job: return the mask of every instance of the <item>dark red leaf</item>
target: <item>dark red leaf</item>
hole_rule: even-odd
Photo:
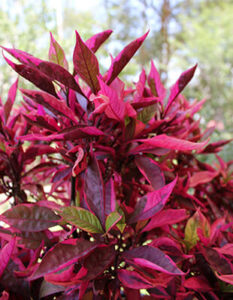
[[[190,81],[192,78],[194,74],[197,67],[197,63],[195,66],[189,69],[182,73],[176,83],[172,86],[170,90],[170,94],[166,108],[165,113],[166,113],[169,108],[171,104],[176,98],[183,90]]]
[[[52,111],[53,113],[62,115],[77,123],[77,118],[74,113],[66,104],[63,100],[60,100],[49,94],[45,92],[39,91],[30,90],[20,89],[23,94],[31,99],[37,103],[42,105]]]
[[[98,74],[99,76],[99,66],[98,61],[95,55],[82,40],[80,36],[76,30],[76,43],[73,55],[73,58],[74,68],[77,73],[88,85],[91,88],[92,92],[96,94],[99,89]]]
[[[95,53],[99,48],[108,38],[112,33],[112,30],[105,30],[105,31],[98,33],[93,36],[86,41],[85,43],[89,48],[91,50]]]
[[[14,238],[12,238],[10,242],[8,242],[2,249],[1,247],[0,254],[0,262],[1,260],[0,267],[0,279],[4,271],[7,266],[10,259],[13,253],[15,245],[16,239]]]
[[[8,93],[8,97],[6,103],[4,105],[4,109],[5,123],[6,123],[11,112],[12,107],[14,103],[16,96],[17,89],[18,85],[18,78],[15,82],[10,88]]]
[[[31,82],[40,89],[51,94],[56,97],[57,95],[53,84],[50,78],[44,74],[39,71],[40,70],[35,69],[28,65],[20,64],[16,64],[11,61],[5,57],[4,57],[6,61],[18,74],[26,79]]]
[[[21,205],[17,205],[3,213],[4,218],[4,222],[5,221],[14,227],[22,231],[26,231],[33,232],[41,231],[53,226],[57,225],[57,221],[61,218],[57,215],[51,210],[45,207],[40,207],[36,205],[32,206]]]
[[[84,190],[85,194],[85,198],[88,205],[92,212],[98,217],[101,222],[102,226],[103,225],[105,224],[104,203],[104,198],[103,181],[101,173],[96,159],[95,156],[93,156],[90,163],[87,167],[84,180],[85,184]]]
[[[201,252],[207,261],[213,269],[222,274],[231,274],[233,273],[233,269],[232,265],[228,259],[223,255],[212,248],[208,247],[202,247],[201,250]]]
[[[149,31],[141,37],[133,41],[128,45],[118,54],[116,58],[112,60],[111,66],[108,72],[106,82],[109,85],[119,74],[128,63],[133,56],[140,47],[144,41],[147,36],[149,32]]]
[[[124,286],[129,288],[136,289],[143,289],[150,288],[153,286],[147,280],[138,273],[134,271],[130,271],[125,269],[122,269],[118,271],[118,278],[122,283]]]
[[[152,186],[155,190],[162,188],[165,184],[164,176],[158,164],[152,159],[148,157],[144,156],[137,156],[135,160],[136,164],[140,171]]]
[[[34,273],[30,276],[30,280],[33,280],[43,276],[46,274],[57,271],[66,267],[70,265],[79,259],[84,257],[94,250],[97,246],[97,244],[91,242],[86,240],[80,239],[70,239],[63,242],[59,243],[54,247],[44,256],[39,266]]]
[[[85,260],[83,266],[87,271],[87,274],[82,278],[80,279],[85,280],[91,280],[98,276],[100,274],[109,267],[114,260],[115,258],[115,252],[111,245],[106,247],[99,247],[92,252]]]
[[[176,265],[171,259],[170,257],[166,255],[160,250],[156,248],[149,246],[141,246],[137,248],[136,248],[126,251],[123,255],[126,260],[130,263],[132,261],[134,265],[136,265],[144,267],[149,268],[166,273],[172,275],[185,275]]]

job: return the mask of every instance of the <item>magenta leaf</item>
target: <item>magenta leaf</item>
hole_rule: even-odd
[[[98,61],[95,55],[82,40],[80,36],[76,30],[76,43],[73,55],[74,70],[88,85],[91,89],[94,94],[98,93],[99,87],[98,77],[99,73],[99,66]]]
[[[103,136],[106,134],[105,133],[93,126],[80,128],[78,127],[73,126],[58,132],[57,134],[45,135],[34,133],[36,134],[30,134],[23,136],[21,136],[17,137],[21,140],[35,141],[38,140],[44,141],[65,140],[74,140],[78,139],[87,138],[91,136]]]
[[[35,232],[44,230],[50,227],[56,226],[58,221],[61,218],[57,215],[51,210],[49,208],[36,206],[17,205],[3,213],[4,219],[5,222],[22,231],[24,231]]]
[[[115,119],[119,121],[123,121],[125,113],[125,104],[122,99],[119,99],[119,98],[116,91],[107,85],[100,79],[99,80],[101,88],[101,89],[99,93],[102,94],[103,94],[108,97],[109,101],[108,105],[104,110],[105,114],[110,118]]]
[[[139,221],[148,219],[152,217],[162,209],[167,201],[176,183],[177,179],[176,179],[172,181],[172,182],[160,189],[149,193],[141,198],[139,200],[137,203],[133,213],[130,217],[128,221],[129,224]]]
[[[112,60],[111,66],[108,72],[106,82],[109,85],[119,74],[128,63],[133,56],[140,47],[144,41],[147,36],[149,32],[148,30],[148,32],[139,38],[133,41],[128,45],[118,54],[116,58]]]
[[[207,143],[208,141],[197,143],[191,142],[187,140],[178,139],[178,138],[172,136],[164,135],[166,134],[161,134],[154,137],[146,139],[139,139],[136,141],[144,143],[140,145],[134,149],[132,149],[132,152],[138,152],[150,149],[150,150],[156,147],[180,151],[184,151],[199,150],[204,147]]]
[[[48,252],[43,258],[39,266],[34,273],[30,276],[30,280],[33,280],[43,276],[46,274],[57,271],[72,264],[79,259],[84,257],[93,251],[97,246],[97,244],[86,240],[80,239],[71,239],[64,242],[59,243]]]
[[[68,70],[68,63],[66,59],[64,51],[57,41],[54,38],[51,32],[50,34],[50,43],[49,56],[49,60],[52,62],[57,64],[61,66],[65,69]]]
[[[172,275],[185,275],[176,265],[171,259],[170,257],[166,255],[160,250],[156,248],[149,246],[140,246],[140,247],[129,250],[124,253],[123,256],[130,264],[131,261],[135,267],[136,265],[152,269],[166,273]]]
[[[135,158],[135,162],[137,166],[140,171],[152,186],[155,190],[162,188],[165,184],[164,176],[158,164],[152,159],[148,157],[144,156],[139,156]]]
[[[188,216],[185,209],[166,209],[168,210],[163,210],[159,212],[153,217],[142,231],[143,232],[151,230],[158,227],[162,227],[162,226],[175,224],[184,220],[188,218]]]
[[[148,85],[149,85],[154,96],[159,97],[160,102],[162,102],[166,95],[166,90],[163,85],[160,79],[160,76],[152,60],[151,63],[151,67],[150,72],[148,76]]]
[[[63,100],[60,100],[49,94],[45,92],[39,91],[30,90],[20,89],[23,94],[39,104],[42,105],[56,114],[58,113],[68,118],[76,123],[77,123],[77,118],[71,109],[67,106]]]
[[[183,90],[190,81],[192,78],[194,74],[197,67],[197,63],[195,66],[189,69],[182,73],[176,83],[171,87],[168,101],[165,112],[168,110],[171,104],[176,98]]]
[[[18,85],[18,79],[17,79],[14,84],[10,87],[7,100],[4,106],[4,110],[5,122],[6,123],[11,112],[12,107],[14,103],[16,96],[17,89]]]
[[[87,167],[84,178],[85,182],[84,190],[85,194],[85,199],[91,211],[98,217],[101,222],[103,226],[105,222],[104,205],[104,198],[103,181],[100,169],[97,160],[95,156],[94,155],[91,159],[90,163]]]
[[[98,33],[93,36],[86,41],[85,43],[88,47],[89,49],[95,53],[99,48],[109,37],[112,33],[112,30],[105,30],[105,31]]]
[[[205,278],[206,277],[198,276],[197,277],[193,277],[186,279],[184,283],[184,287],[190,289],[201,292],[207,292],[212,290],[212,289],[208,282]]]
[[[122,269],[118,271],[118,278],[122,283],[124,286],[129,288],[136,289],[142,289],[151,288],[152,286],[147,280],[138,273],[134,271],[130,271],[125,269]]]
[[[12,238],[4,247],[0,249],[0,262],[1,260],[0,267],[0,279],[4,271],[7,266],[10,259],[12,255],[14,250],[16,238]]]

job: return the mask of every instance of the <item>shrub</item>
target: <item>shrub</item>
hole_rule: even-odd
[[[137,82],[129,88],[117,77],[144,41],[147,34],[130,43],[112,61],[109,70],[104,74],[100,75],[98,60],[94,54],[112,31],[104,31],[84,42],[77,32],[73,59],[74,71],[70,74],[64,51],[51,35],[49,61],[44,61],[20,50],[2,48],[21,63],[17,64],[5,57],[6,62],[21,76],[33,83],[39,90],[21,90],[24,101],[18,109],[13,106],[17,88],[17,80],[11,87],[7,100],[0,110],[0,191],[11,204],[11,208],[1,215],[2,226],[0,230],[1,244],[0,285],[4,299],[229,299],[233,282],[233,241],[232,222],[233,162],[226,163],[218,156],[216,165],[209,165],[200,161],[199,154],[218,153],[227,141],[209,143],[210,130],[203,131],[200,127],[200,120],[195,117],[205,101],[189,102],[181,93],[193,76],[196,66],[184,71],[168,92],[164,87],[153,62],[148,76],[143,69]]]

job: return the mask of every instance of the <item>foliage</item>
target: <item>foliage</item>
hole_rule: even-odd
[[[73,58],[73,74],[67,70],[67,61],[63,50],[51,35],[49,61],[42,60],[20,50],[2,48],[20,63],[14,63],[8,58],[4,59],[21,76],[32,82],[39,90],[21,90],[24,100],[20,108],[13,108],[17,87],[17,80],[12,86],[5,104],[1,104],[0,117],[0,192],[6,196],[5,201],[12,201],[12,207],[1,215],[1,220],[5,225],[0,228],[1,246],[0,285],[4,299],[125,299],[201,299],[227,299],[232,291],[233,277],[233,243],[232,220],[233,162],[225,163],[219,156],[217,165],[209,165],[198,160],[198,154],[218,153],[229,141],[225,140],[214,143],[208,141],[211,130],[202,131],[194,115],[201,109],[204,101],[190,103],[181,93],[194,75],[196,65],[182,73],[168,92],[164,87],[153,62],[148,76],[143,69],[134,88],[127,88],[118,76],[144,41],[148,33],[128,44],[114,59],[105,75],[100,73],[98,60],[95,53],[112,32],[107,30],[84,42],[77,32]]]

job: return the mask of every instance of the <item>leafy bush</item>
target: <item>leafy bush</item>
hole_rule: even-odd
[[[134,87],[127,88],[118,76],[144,41],[147,34],[130,43],[112,60],[110,68],[104,75],[100,75],[98,60],[94,54],[112,32],[107,30],[84,42],[77,32],[73,60],[74,69],[72,75],[68,70],[68,64],[63,50],[51,35],[49,61],[43,61],[21,50],[2,48],[21,63],[17,64],[5,57],[6,62],[21,76],[33,83],[39,90],[21,90],[24,100],[19,108],[13,107],[17,88],[17,81],[12,85],[5,105],[1,104],[0,117],[0,191],[12,207],[1,215],[0,285],[3,299],[216,299],[229,299],[233,289],[233,239],[232,222],[233,162],[226,163],[217,155],[216,165],[209,165],[199,160],[199,154],[217,153],[228,140],[209,144],[210,129],[203,131],[195,114],[200,110],[204,101],[190,103],[181,93],[193,76],[196,66],[182,73],[178,80],[167,93],[160,79],[159,74],[152,61],[149,76],[143,69]]]

